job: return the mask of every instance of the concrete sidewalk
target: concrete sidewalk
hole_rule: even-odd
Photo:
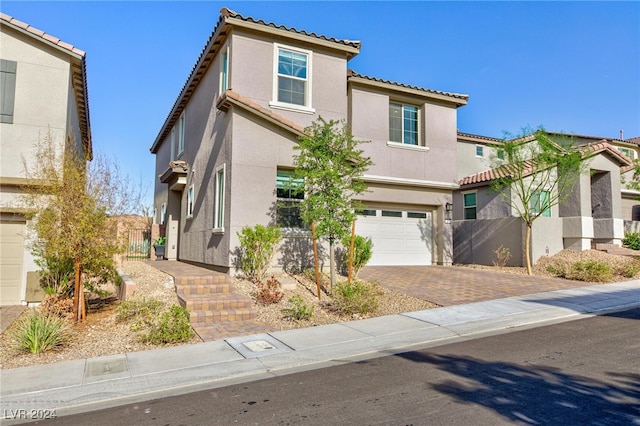
[[[156,350],[6,370],[2,370],[0,384],[2,424],[18,424],[38,410],[49,410],[60,416],[250,381],[307,370],[338,365],[466,339],[576,319],[589,315],[606,313],[640,305],[640,280],[578,288],[487,301],[309,328],[274,332]]]

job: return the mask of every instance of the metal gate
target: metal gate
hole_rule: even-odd
[[[151,250],[151,229],[130,229],[128,235],[128,242],[126,256],[126,260],[146,260],[150,258]]]

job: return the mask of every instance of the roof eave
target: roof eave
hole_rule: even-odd
[[[468,101],[468,97],[459,97],[438,93],[431,92],[389,83],[369,79],[358,76],[350,76],[347,81],[349,82],[386,90],[394,91],[413,96],[455,104],[456,108],[462,106],[466,105]]]
[[[281,28],[268,26],[263,24],[246,21],[235,17],[226,17],[225,21],[235,26],[252,30],[272,35],[282,36],[299,41],[316,45],[331,49],[346,52],[348,60],[354,57],[359,53],[359,48],[352,46],[335,42],[330,40],[326,40],[308,35],[286,30]]]

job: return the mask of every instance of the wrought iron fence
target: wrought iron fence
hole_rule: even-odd
[[[146,260],[150,258],[151,252],[151,229],[130,229],[128,235],[128,242],[126,256],[126,260]]]

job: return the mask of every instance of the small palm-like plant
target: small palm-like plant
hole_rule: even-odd
[[[68,342],[70,338],[70,327],[66,319],[53,313],[43,312],[37,310],[33,310],[18,321],[15,327],[11,332],[11,336],[13,345],[16,349],[30,352],[35,354],[39,353],[62,346]]]

